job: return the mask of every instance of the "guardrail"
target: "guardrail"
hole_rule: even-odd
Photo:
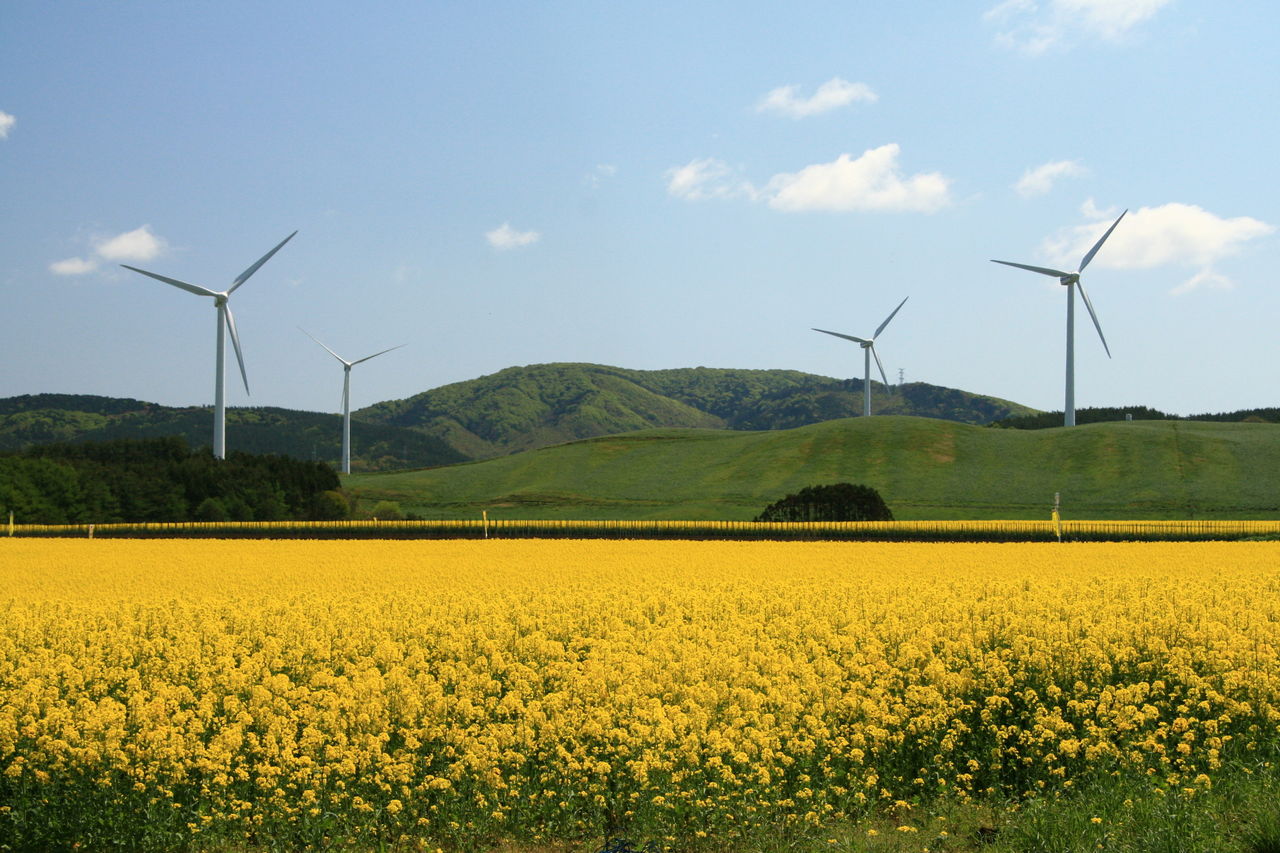
[[[658,520],[561,520],[471,519],[463,520],[390,521],[370,520],[327,521],[132,523],[55,525],[15,524],[7,526],[7,535],[25,537],[137,538],[271,538],[340,539],[363,538],[392,539],[575,538],[730,540],[900,541],[1178,541],[1280,538],[1280,520],[1052,521],[1000,520],[978,521],[808,522],[696,521]]]

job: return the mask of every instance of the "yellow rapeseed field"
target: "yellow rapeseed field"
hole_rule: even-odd
[[[1174,789],[1208,788],[1222,765],[1275,749],[1280,738],[1280,546],[1270,543],[1110,544],[924,544],[614,541],[177,541],[0,539],[0,840],[33,846],[143,832],[154,847],[179,846],[196,836],[303,845],[345,838],[442,842],[466,838],[572,838],[634,830],[656,837],[730,836],[763,825],[820,824],[894,801],[1022,795],[1076,784],[1095,773],[1141,774]]]

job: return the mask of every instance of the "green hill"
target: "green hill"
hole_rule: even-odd
[[[192,448],[210,444],[213,414],[211,407],[168,407],[131,399],[86,395],[40,394],[0,399],[0,450],[20,450],[38,444],[182,436]],[[340,458],[341,416],[266,407],[227,409],[227,442],[230,449],[251,453],[287,455],[298,459],[336,462]],[[437,438],[415,430],[352,421],[353,470],[373,470],[453,464],[468,458]]]
[[[354,414],[364,421],[415,429],[440,438],[471,458],[488,458],[584,438],[665,427],[747,430],[779,430],[862,414],[862,380],[840,380],[790,370],[743,370],[702,368],[644,371],[589,364],[557,363],[510,368],[491,375],[434,389],[403,400],[381,402]],[[874,413],[916,415],[979,424],[1036,411],[1007,401],[922,383],[911,383],[894,390],[873,382],[872,397]]]
[[[698,429],[646,431],[579,441],[485,461],[434,470],[350,476],[345,485],[365,501],[396,500],[408,512],[428,518],[470,518],[487,509],[493,517],[589,519],[604,518],[750,519],[769,503],[806,485],[848,481],[876,487],[899,519],[962,518],[1046,518],[1055,492],[1061,492],[1065,518],[1276,518],[1280,510],[1280,425],[1175,421],[1136,421],[1039,430],[998,430],[933,419],[889,416],[830,421],[785,431],[750,432]]]

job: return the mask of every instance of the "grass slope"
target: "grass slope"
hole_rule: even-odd
[[[472,518],[484,510],[509,518],[611,518],[750,519],[770,502],[807,485],[850,480],[877,488],[899,519],[992,518],[1046,518],[1055,492],[1061,492],[1065,518],[1280,518],[1280,425],[1160,421],[1109,423],[1034,431],[988,429],[953,422],[901,416],[834,420],[786,431],[653,430],[580,441],[480,462],[433,470],[352,476],[344,482],[363,500],[397,500],[404,510],[429,518]]]

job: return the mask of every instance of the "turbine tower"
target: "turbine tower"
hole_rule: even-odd
[[[873,347],[875,341],[906,302],[909,297],[904,299],[880,325],[870,339],[866,339],[841,333],[814,328],[813,330],[858,343],[864,351],[864,416],[871,416],[871,359],[874,357],[885,387],[888,388],[888,382],[881,362]]]
[[[1074,391],[1074,297],[1077,286],[1109,359],[1111,355],[1094,309],[1079,277],[1126,213],[1127,208],[1099,239],[1082,259],[1077,270],[1070,272],[1006,261],[992,260],[994,262],[1058,278],[1061,285],[1067,287],[1066,355],[1065,380],[1064,426],[1076,426]]]
[[[301,331],[341,362],[344,368],[344,379],[342,403],[343,407],[342,464],[342,473],[350,475],[350,424],[349,387],[351,370],[353,366],[404,346],[403,344],[354,361],[348,361],[339,356],[331,349],[304,329],[299,327]]]
[[[225,336],[229,331],[246,391],[249,394],[247,376],[233,316],[229,307],[229,297],[281,248],[296,235],[296,231],[287,237],[235,279],[227,290],[219,292],[197,285],[164,276],[127,265],[120,266],[197,295],[213,297],[217,315],[214,421],[212,446],[214,458],[225,459]]]

